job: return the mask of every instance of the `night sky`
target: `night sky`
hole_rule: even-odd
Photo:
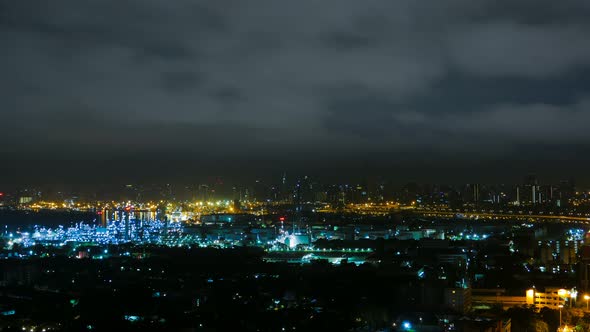
[[[400,180],[451,182],[519,181],[530,172],[552,180],[572,177],[589,183],[590,115],[590,1],[405,0],[389,1],[355,0],[208,0],[64,0],[54,1],[0,0],[0,183],[69,182],[184,181],[210,176],[255,177],[287,171],[322,175],[380,175]]]

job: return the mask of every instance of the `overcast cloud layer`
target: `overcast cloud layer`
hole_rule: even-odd
[[[100,0],[20,1],[0,0],[0,149],[6,157],[2,169],[20,178],[43,169],[43,164],[70,171],[84,169],[106,177],[118,173],[117,164],[141,163],[146,174],[161,172],[163,163],[172,174],[176,164],[183,173],[210,172],[216,165],[231,161],[242,165],[262,162],[284,168],[294,163],[305,168],[328,168],[337,163],[372,163],[375,155],[386,165],[400,165],[411,168],[435,160],[443,167],[513,161],[534,172],[548,172],[560,165],[584,163],[590,142],[590,19],[590,5],[584,1],[519,0],[506,2],[491,0],[401,1],[345,0],[210,0]]]

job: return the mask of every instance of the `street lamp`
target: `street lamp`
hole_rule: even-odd
[[[573,330],[566,325],[566,326],[563,327],[562,332],[572,332]]]
[[[566,301],[567,291],[564,289],[559,289],[558,292],[559,299],[564,301],[563,305],[567,304],[566,303]]]
[[[586,302],[586,309],[588,312],[589,308],[589,305],[590,295],[586,294],[585,296],[584,294],[584,299]]]
[[[560,322],[559,326],[561,327],[562,325],[562,311],[563,305],[560,304],[558,307],[559,307],[559,322]]]
[[[576,303],[577,299],[578,292],[575,289],[570,292],[571,303],[570,301],[570,307],[573,307],[575,301]]]

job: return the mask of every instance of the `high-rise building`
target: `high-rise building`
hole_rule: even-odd
[[[197,200],[205,202],[209,200],[210,196],[209,195],[209,186],[205,184],[202,184],[198,186]]]
[[[480,185],[478,184],[468,184],[465,186],[464,195],[464,201],[475,206],[481,201],[480,194],[481,194],[480,189]]]
[[[457,287],[455,288],[446,288],[444,291],[444,301],[445,307],[454,311],[461,313],[467,313],[471,308],[471,288],[461,287]]]
[[[524,180],[523,190],[521,193],[521,201],[522,205],[533,205],[537,203],[538,198],[537,194],[538,190],[538,181],[535,175],[531,174],[526,176]]]
[[[575,186],[574,180],[572,179],[568,179],[570,180],[564,180],[560,182],[558,189],[558,195],[556,202],[558,206],[567,206],[570,199],[574,197],[576,191]]]
[[[418,184],[414,183],[408,183],[402,188],[401,197],[400,196],[402,203],[408,204],[416,201],[418,196],[419,192]]]

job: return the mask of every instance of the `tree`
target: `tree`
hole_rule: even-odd
[[[549,332],[549,327],[547,323],[539,319],[535,319],[533,323],[532,330],[536,332]]]
[[[556,331],[559,326],[559,312],[558,310],[554,310],[547,307],[543,307],[540,311],[540,315],[542,320],[546,323],[551,331]],[[562,314],[567,311],[563,310]]]
[[[507,310],[506,314],[511,319],[514,330],[525,330],[534,325],[535,313],[532,307],[523,306],[521,307],[513,307]]]

